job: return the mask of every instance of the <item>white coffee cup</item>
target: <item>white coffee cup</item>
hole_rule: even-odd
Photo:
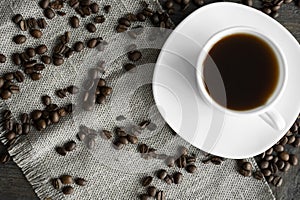
[[[203,47],[198,59],[196,67],[197,69],[197,80],[201,96],[205,102],[209,105],[214,107],[222,112],[226,114],[233,115],[238,117],[250,115],[257,115],[268,124],[272,127],[277,130],[281,130],[285,128],[286,122],[278,111],[274,108],[274,104],[279,100],[285,88],[287,81],[287,67],[284,55],[276,44],[261,31],[251,27],[238,26],[240,27],[233,27],[225,29],[213,35],[206,43]],[[276,88],[268,100],[264,105],[257,107],[253,109],[243,111],[233,110],[226,108],[219,104],[211,97],[207,91],[205,84],[203,73],[203,64],[208,55],[208,53],[213,46],[219,41],[223,38],[230,35],[238,34],[239,33],[249,34],[260,38],[268,44],[273,50],[276,56],[279,66],[279,77]],[[225,89],[219,92],[224,92],[224,95],[226,98]]]

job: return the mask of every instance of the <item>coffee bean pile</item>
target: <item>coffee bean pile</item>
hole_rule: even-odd
[[[159,191],[155,186],[149,186],[151,184],[153,179],[153,177],[149,176],[148,176],[144,178],[141,183],[143,185],[141,186],[147,187],[148,185],[149,187],[147,189],[147,194],[141,194],[140,197],[141,200],[148,200],[152,198],[156,198],[158,200],[166,200],[165,193],[163,191]]]
[[[85,179],[81,178],[77,178],[74,180],[72,176],[68,175],[63,175],[59,178],[55,178],[50,181],[55,189],[60,191],[61,190],[63,194],[68,195],[70,195],[74,193],[74,189],[71,185],[75,183],[75,184],[80,186],[84,186],[88,183],[87,182]]]
[[[107,86],[106,80],[102,78],[101,77],[104,72],[104,62],[97,67],[98,68],[93,68],[89,70],[87,79],[84,82],[82,87],[83,89],[82,99],[83,105],[82,104],[83,109],[87,111],[91,111],[94,107],[95,103],[100,104],[105,104],[107,97],[111,95],[112,91],[113,91],[111,87]]]
[[[25,78],[23,73],[20,71],[16,71],[14,72],[10,72],[6,73],[1,77],[0,78],[0,95],[1,99],[6,100],[12,97],[13,94],[16,94],[20,92],[20,88],[17,84],[16,86],[16,82],[20,82],[19,83],[23,82]]]
[[[275,0],[271,1],[267,0],[263,0],[263,2],[261,10],[266,14],[274,18],[277,18],[279,15],[278,11],[279,11],[282,5],[291,3],[294,1],[292,0]]]
[[[47,23],[45,19],[43,18],[41,18],[37,19],[32,17],[25,20],[21,14],[16,14],[12,19],[12,21],[16,24],[17,24],[20,29],[20,30],[25,31],[29,30],[30,35],[35,38],[41,38],[43,34],[41,30],[39,29],[43,29],[47,27]],[[13,41],[17,44],[21,44],[25,43],[27,39],[25,35],[20,34],[13,37]]]
[[[76,146],[76,142],[72,140],[73,141],[70,141],[66,143],[61,147],[59,146],[60,147],[56,147],[56,152],[62,156],[66,156],[67,152],[71,152],[71,151],[75,150]]]
[[[79,88],[73,85],[71,85],[66,88],[56,90],[56,95],[60,98],[65,98],[69,92],[70,95],[71,94],[75,94],[79,93]]]

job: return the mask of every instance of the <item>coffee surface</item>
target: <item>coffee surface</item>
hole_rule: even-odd
[[[216,102],[224,107],[234,110],[242,111],[254,109],[265,104],[272,95],[276,88],[279,77],[279,64],[275,53],[271,46],[259,37],[245,33],[238,33],[224,37],[220,40],[210,49],[207,57],[204,62],[203,76],[207,91]]]

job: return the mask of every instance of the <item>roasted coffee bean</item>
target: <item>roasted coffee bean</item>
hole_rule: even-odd
[[[43,95],[45,96],[42,96],[42,103],[47,106],[51,104],[52,100],[51,102],[51,97],[47,95]]]
[[[22,113],[20,116],[21,123],[30,123],[30,118],[28,114],[26,113]]]
[[[190,173],[195,173],[197,171],[197,167],[194,165],[188,165],[186,168],[187,172]]]
[[[20,54],[16,53],[13,53],[12,56],[12,62],[13,60],[14,64],[19,65],[21,64],[21,61]]]
[[[166,159],[166,163],[168,167],[174,167],[175,163],[175,161],[174,157],[169,157]]]
[[[58,44],[53,48],[55,49],[53,49],[55,53],[59,54],[63,54],[64,50],[65,52],[66,46],[66,45],[62,43]]]
[[[38,64],[34,65],[33,69],[36,71],[41,71],[45,69],[45,65],[43,64]]]
[[[21,135],[22,133],[22,125],[18,123],[15,123],[15,127],[14,130],[15,128],[15,132],[17,135]]]
[[[138,147],[140,153],[147,153],[149,149],[149,147],[145,144],[140,144]]]
[[[4,54],[0,54],[0,63],[5,63],[6,61],[6,56]]]
[[[91,10],[88,6],[85,6],[81,7],[81,8],[83,15],[83,17],[88,16],[92,15],[91,14]]]
[[[87,43],[87,47],[90,48],[94,48],[98,45],[98,41],[97,38],[94,38],[90,39]]]
[[[32,29],[34,30],[30,30],[30,33],[32,37],[37,38],[41,38],[43,34],[40,30],[36,29]]]
[[[67,14],[65,12],[61,11],[56,11],[57,14],[61,16],[65,16]]]
[[[276,155],[272,160],[272,163],[276,163],[279,159]]]
[[[79,42],[81,41],[77,42],[74,44],[74,50],[77,52],[79,52],[83,50],[84,49],[84,45],[83,42]]]
[[[72,194],[74,191],[73,187],[71,186],[65,186],[62,190],[63,194],[68,195]]]
[[[97,28],[96,27],[93,23],[88,23],[86,27],[87,30],[91,33],[92,33],[96,32]]]
[[[9,154],[6,152],[4,154],[3,152],[0,156],[0,163],[5,164],[8,162],[9,162],[10,158]]]
[[[195,163],[196,161],[196,157],[194,156],[189,156],[187,157],[186,158],[187,164]]]
[[[182,146],[178,148],[180,149],[178,151],[181,156],[187,156],[188,154],[188,149],[186,147]]]
[[[260,164],[260,168],[263,169],[267,169],[269,166],[269,162],[267,161],[262,161]]]
[[[57,109],[59,107],[55,104],[51,104],[47,106],[46,105],[46,110],[49,111],[53,111]]]
[[[118,33],[124,32],[127,31],[127,27],[124,25],[119,25],[121,24],[117,25],[116,30]]]
[[[204,5],[205,1],[204,3],[204,0],[193,0],[193,3],[197,6],[199,7]]]
[[[104,79],[100,78],[98,82],[97,86],[102,87],[106,85],[106,81]]]
[[[41,55],[47,52],[48,50],[47,46],[43,44],[44,45],[39,45],[38,48],[37,46],[35,50],[37,54]]]
[[[96,103],[101,104],[105,104],[106,100],[106,97],[104,95],[100,94],[101,95],[97,95],[96,99]]]
[[[107,96],[111,94],[112,92],[112,88],[107,86],[104,86],[100,88],[101,94],[104,94],[102,95]]]
[[[12,93],[8,90],[2,90],[1,93],[1,97],[3,100],[7,100],[7,99],[11,98]]]
[[[289,159],[289,154],[288,153],[284,151],[283,153],[282,151],[279,155],[279,158],[284,161],[288,161]]]
[[[272,155],[273,152],[273,148],[268,149],[265,153],[267,154],[265,155]]]
[[[64,184],[73,184],[74,182],[72,176],[68,175],[62,175],[60,178],[60,179],[63,185]]]
[[[59,38],[62,44],[66,44],[70,42],[71,36],[71,32],[68,31],[66,32],[62,35],[59,37],[61,38]],[[66,49],[65,51],[62,51],[62,53],[65,53]]]
[[[247,170],[245,170],[242,168],[240,168],[239,171],[239,173],[245,177],[250,177],[252,174],[252,172]],[[270,171],[270,173],[271,173],[271,172]]]
[[[268,14],[268,15],[272,13],[272,10],[268,7],[266,7],[261,10],[266,14]]]
[[[20,91],[20,90],[19,86],[15,85],[11,85],[8,89],[9,89],[9,91],[13,94],[19,93]]]
[[[5,74],[4,75],[5,80],[10,81],[14,79],[14,73],[10,72]]]
[[[18,35],[14,37],[13,40],[16,44],[21,44],[25,43],[27,39],[26,36],[22,35]]]
[[[80,25],[80,21],[78,17],[76,16],[74,16],[70,18],[70,24],[72,28],[78,28]]]
[[[149,176],[145,177],[142,181],[142,186],[145,186],[143,187],[150,185],[153,179],[153,177]]]
[[[150,195],[148,196],[155,197],[157,191],[156,187],[152,186],[149,186],[147,189],[147,193]]]
[[[275,176],[271,175],[267,177],[265,177],[267,182],[269,183],[273,183],[272,182],[274,178],[274,177]]]
[[[127,145],[129,142],[126,136],[123,136],[118,138],[118,142],[123,143],[121,144]]]
[[[32,126],[28,123],[24,123],[22,126],[22,134],[27,135],[29,134],[31,127]]]
[[[34,72],[30,74],[31,79],[35,81],[40,80],[42,78],[42,74],[41,74],[37,72]]]
[[[19,22],[19,26],[22,31],[27,31],[28,27],[26,20],[22,20]]]
[[[156,200],[166,200],[165,193],[162,191],[158,191],[160,192],[157,192],[156,198],[158,199]]]
[[[55,17],[55,13],[52,9],[48,7],[49,8],[44,9],[44,13],[45,17],[49,19],[53,19]]]
[[[64,63],[64,59],[62,57],[58,56],[54,56],[53,59],[53,63],[55,66],[59,66],[63,64]]]
[[[23,20],[23,16],[20,14],[15,14],[17,15],[13,16],[12,21],[17,24],[19,24],[20,21]]]
[[[107,13],[109,13],[111,9],[111,5],[107,5],[105,6],[104,7],[104,11]]]
[[[182,173],[178,172],[175,172],[173,175],[174,183],[176,184],[180,184],[182,181],[183,177]]]
[[[243,3],[248,6],[252,7],[253,5],[253,0],[243,0]]]
[[[73,85],[72,85],[68,87],[67,86],[67,91],[71,94],[77,94],[79,92],[79,88]]]
[[[28,28],[33,29],[37,28],[38,24],[37,25],[37,20],[34,18],[30,18],[26,20],[28,21],[27,22]]]
[[[127,18],[123,17],[118,20],[119,24],[129,27],[131,26],[131,23]]]
[[[65,108],[61,107],[63,108],[58,109],[58,111],[57,112],[60,117],[64,117],[68,114]]]
[[[124,144],[118,141],[114,141],[116,142],[113,142],[113,148],[117,150],[121,150],[124,146]]]
[[[105,21],[105,17],[102,15],[98,16],[97,15],[94,19],[94,23],[104,23]]]
[[[36,57],[36,52],[34,48],[27,48],[26,51],[26,55],[27,53],[28,57],[33,58],[35,55]]]
[[[272,155],[266,155],[264,159],[268,161],[270,161],[275,157]]]
[[[49,6],[50,0],[41,0],[39,3],[40,7],[43,9],[45,9]]]
[[[0,88],[2,88],[4,86],[5,82],[4,78],[2,77],[0,77]]]
[[[100,134],[100,135],[103,139],[110,140],[108,139],[112,138],[112,133],[110,131],[106,130],[102,130]]]
[[[10,131],[6,133],[5,137],[7,140],[11,140],[15,138],[16,137],[16,133],[14,131]]]
[[[90,8],[93,14],[94,13],[95,14],[99,12],[99,5],[96,3],[92,3],[91,5],[90,3]]]
[[[127,137],[128,141],[133,144],[137,144],[138,140],[138,138],[136,136],[128,134]]]
[[[151,197],[150,196],[146,194],[142,194],[141,196],[140,194],[140,200],[150,200]]]
[[[37,21],[37,23],[39,27],[39,28],[43,29],[47,27],[47,23],[45,19],[43,18],[39,18]]]
[[[136,50],[135,51],[129,52],[128,55],[129,60],[133,61],[137,61],[141,59],[142,57],[142,55],[140,51]]]
[[[69,152],[74,150],[76,147],[76,142],[72,141],[67,142],[64,146],[64,148],[67,152],[68,150]]]
[[[34,66],[37,62],[36,60],[31,60],[24,62],[23,67],[25,68],[29,68]]]
[[[270,164],[269,168],[272,173],[272,174],[276,174],[278,172],[278,168],[276,164],[275,163],[271,163],[271,166]]]
[[[157,177],[162,180],[165,179],[168,174],[166,170],[162,169],[157,172]]]
[[[288,140],[289,139],[285,136],[280,140],[279,144],[283,145],[283,146],[287,144]]]
[[[165,182],[169,185],[173,183],[173,177],[172,177],[169,175],[167,175],[164,179]]]
[[[262,172],[260,171],[256,171],[256,173],[255,171],[253,175],[255,179],[259,180],[263,180],[264,176]]]
[[[272,12],[271,15],[274,19],[275,18],[279,17],[279,13],[277,12]]]
[[[273,148],[275,152],[279,153],[284,151],[284,149],[285,149],[283,145],[277,144],[273,147]]]
[[[29,67],[24,69],[24,73],[29,75],[33,73],[34,73],[34,71],[33,67]]]
[[[49,116],[49,120],[50,119],[52,123],[58,123],[60,119],[60,117],[58,113],[59,112],[53,111],[55,112],[50,112]]]
[[[298,137],[297,137],[294,142],[293,145],[295,147],[300,147],[300,138]]]
[[[284,168],[285,164],[285,162],[281,160],[278,160],[276,163],[277,166],[279,170],[282,170]]]
[[[52,180],[52,184],[55,189],[60,190],[62,187],[62,183],[60,179],[55,178],[55,179]]]
[[[249,162],[244,162],[242,165],[242,167],[243,169],[248,171],[252,171],[253,168],[251,163]]]
[[[269,176],[273,173],[268,169],[262,169],[262,174],[263,172],[264,176]]]
[[[46,129],[46,127],[47,125],[45,120],[44,119],[40,119],[35,123],[37,124],[35,124],[38,131],[42,131],[42,130]]]
[[[167,8],[168,9],[173,8],[174,4],[172,0],[167,0],[169,1],[166,1],[164,5],[166,9]]]
[[[85,179],[81,178],[77,178],[75,181],[76,184],[80,186],[86,186],[87,185],[87,181]]]
[[[179,168],[183,168],[186,167],[186,157],[184,156],[180,156],[176,161],[176,163]]]
[[[222,159],[221,158],[217,156],[214,156],[210,159],[211,163],[212,163],[216,165],[221,165],[222,163]]]
[[[141,22],[147,21],[146,20],[146,16],[141,12],[137,14],[136,13],[137,20]]]
[[[281,186],[283,181],[281,177],[277,176],[275,176],[272,182],[275,187],[280,187]]]
[[[287,172],[290,168],[291,166],[289,162],[285,162],[283,169],[280,171]]]
[[[296,141],[296,137],[293,135],[292,135],[288,137],[288,141],[287,144],[291,144],[294,143],[295,139]]]
[[[3,126],[6,131],[12,131],[13,129],[13,121],[11,119],[7,119],[4,121],[4,125]]]
[[[298,159],[296,155],[294,154],[290,154],[289,163],[294,166],[296,166],[298,163]]]

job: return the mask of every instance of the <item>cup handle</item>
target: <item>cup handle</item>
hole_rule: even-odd
[[[286,122],[285,121],[281,115],[277,110],[273,109],[271,110],[266,112],[260,115],[261,118],[268,124],[273,128],[277,130],[282,130],[286,126]]]

